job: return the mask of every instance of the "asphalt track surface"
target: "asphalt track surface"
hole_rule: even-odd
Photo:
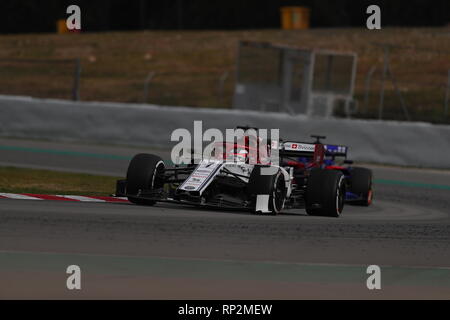
[[[228,299],[367,298],[427,298],[450,299],[450,172],[444,171],[371,166],[375,175],[375,203],[369,208],[346,206],[340,219],[309,217],[301,210],[289,211],[276,217],[255,215],[245,212],[200,210],[185,206],[159,204],[154,207],[143,207],[127,204],[50,201],[0,200],[0,298],[151,298],[172,299],[221,298]],[[137,152],[152,152],[168,158],[168,152],[161,150],[7,139],[0,139],[0,165],[38,168],[119,176],[124,176],[130,158]],[[66,267],[77,264],[82,269],[82,290],[69,292],[66,287]],[[368,290],[366,267],[380,265],[382,290]]]

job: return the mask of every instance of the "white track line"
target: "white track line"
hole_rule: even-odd
[[[92,198],[84,196],[70,195],[58,195],[56,196],[61,197],[74,200],[85,202],[108,202],[105,200]]]
[[[4,196],[4,197],[12,199],[29,200],[44,200],[39,198],[20,194],[4,193],[0,193],[0,196]]]
[[[105,199],[99,199],[94,197],[77,195],[38,195],[40,194],[33,195],[29,195],[10,193],[0,193],[0,198],[12,199],[23,200],[51,200],[51,201],[68,199],[77,201],[82,202],[110,203],[121,202],[116,200],[128,201],[127,197],[105,197]],[[50,197],[58,197],[62,199],[55,199]]]

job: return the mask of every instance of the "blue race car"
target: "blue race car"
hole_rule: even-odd
[[[324,144],[325,151],[324,164],[324,168],[328,170],[336,170],[340,171],[344,174],[346,183],[346,196],[345,201],[350,204],[364,206],[370,206],[373,201],[373,187],[372,183],[373,179],[373,174],[371,170],[367,168],[352,166],[353,161],[347,159],[348,146],[338,145]],[[315,144],[321,143],[321,139],[325,139],[325,136],[310,136],[316,139]],[[297,162],[304,164],[310,161],[310,159],[304,158],[298,158]]]

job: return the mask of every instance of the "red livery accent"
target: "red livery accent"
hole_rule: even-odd
[[[287,164],[287,166],[291,166],[299,169],[303,169],[305,168],[305,164],[297,161],[288,161]]]
[[[332,165],[330,166],[326,166],[326,169],[331,170],[345,170],[345,168],[341,166]]]

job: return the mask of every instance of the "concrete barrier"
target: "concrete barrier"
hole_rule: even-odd
[[[248,111],[220,109],[200,109],[184,107],[171,107],[148,105],[90,102],[76,102],[59,100],[37,99],[24,97],[0,96],[0,136],[65,141],[79,141],[91,143],[101,143],[126,145],[171,147],[170,133],[177,128],[193,129],[193,121],[203,120],[203,130],[210,128],[233,128],[237,125],[247,125],[270,129],[279,127],[281,137],[285,139],[309,141],[311,134],[327,135],[327,143],[347,144],[350,148],[350,157],[355,160],[376,163],[437,168],[450,168],[450,126],[403,122],[335,119],[308,119],[303,116],[290,116],[285,114],[263,113]]]

